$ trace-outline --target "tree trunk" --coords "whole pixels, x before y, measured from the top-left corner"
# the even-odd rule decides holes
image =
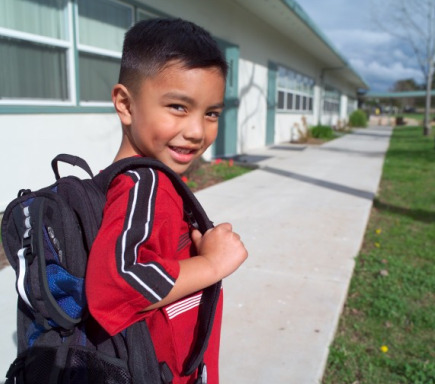
[[[426,90],[425,109],[425,113],[423,125],[423,135],[428,137],[431,133],[431,121],[430,117],[431,103],[431,89],[433,74],[433,59],[431,59],[429,64],[427,80],[426,85]]]

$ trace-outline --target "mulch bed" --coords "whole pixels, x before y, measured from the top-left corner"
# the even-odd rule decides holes
[[[206,162],[201,162],[200,165],[189,172],[185,174],[191,183],[187,183],[193,192],[196,192],[211,186],[219,183],[223,181],[223,178],[218,176],[213,170],[213,164]],[[199,173],[199,169],[201,170]]]

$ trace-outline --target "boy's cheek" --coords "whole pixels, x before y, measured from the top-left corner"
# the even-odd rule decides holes
[[[206,138],[205,145],[207,149],[216,139],[218,134],[218,125],[216,125],[216,127],[211,130],[210,131],[207,136]]]
[[[200,151],[198,153],[196,157],[197,158],[203,155],[206,150],[211,146],[212,143],[213,145],[214,140],[209,142],[208,142],[204,144]]]

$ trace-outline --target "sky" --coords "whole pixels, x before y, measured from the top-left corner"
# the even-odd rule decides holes
[[[348,61],[356,72],[361,75],[372,91],[390,91],[397,80],[413,78],[419,84],[423,83],[422,73],[410,47],[404,39],[400,39],[381,27],[379,21],[380,9],[385,2],[381,0],[298,0],[299,4],[329,40]]]

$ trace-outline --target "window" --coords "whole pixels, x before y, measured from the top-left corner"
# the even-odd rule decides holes
[[[50,1],[46,0],[1,0],[0,8],[0,102],[12,104],[19,102],[25,104],[32,100],[37,100],[42,103],[71,102],[74,90],[68,82],[68,69],[71,64],[71,40],[66,21],[68,17],[69,8],[67,0]]]
[[[111,89],[118,79],[123,40],[126,31],[136,20],[149,19],[157,16],[137,6],[137,2],[124,0],[0,0],[0,105],[97,106],[111,106]]]
[[[325,113],[332,114],[338,114],[340,111],[340,95],[339,91],[334,88],[330,86],[326,86],[325,88],[323,100],[323,110]]]
[[[134,22],[133,16],[134,10],[131,6],[112,0],[78,0],[78,41],[80,84],[80,103],[105,102],[111,102],[111,90],[118,78],[120,61],[122,52],[122,45],[125,32]]]
[[[278,91],[278,109],[284,109],[285,94],[284,91]]]
[[[315,83],[313,79],[297,72],[280,66],[278,69],[277,85],[278,93],[277,97],[278,101],[277,106],[278,111],[305,112],[313,112],[313,99],[314,85]]]
[[[50,1],[48,0],[2,0],[0,3],[0,26],[7,29],[19,31],[34,35],[33,38],[38,38],[38,36],[43,36],[55,39],[67,40],[68,34],[65,25],[65,21],[67,4],[67,0]]]
[[[288,110],[292,110],[293,108],[293,101],[294,95],[291,93],[287,93],[287,108]]]
[[[117,82],[119,74],[120,60],[121,59],[91,54],[82,51],[79,55],[80,81],[80,99],[82,103],[89,102],[111,102],[111,91],[113,87]]]

